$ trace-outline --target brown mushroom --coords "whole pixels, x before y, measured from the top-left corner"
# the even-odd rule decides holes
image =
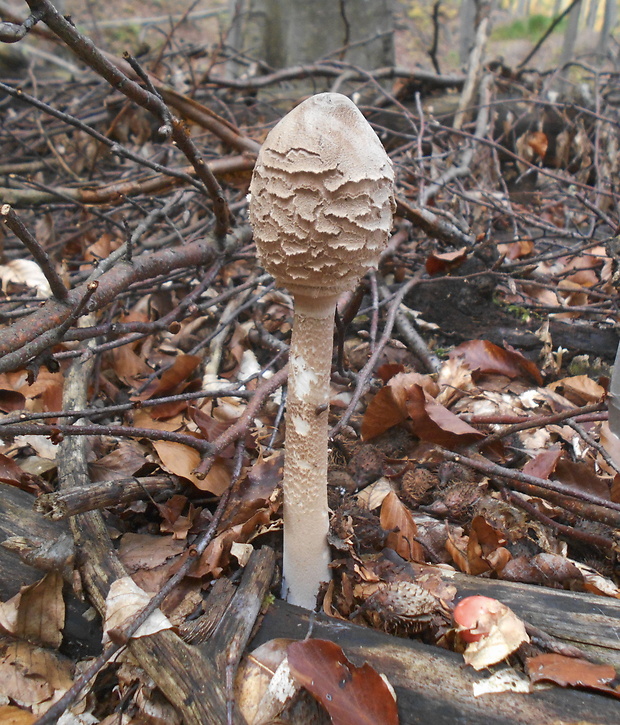
[[[269,134],[259,154],[250,187],[250,216],[260,260],[267,271],[294,296],[295,314],[290,352],[286,424],[284,480],[284,539],[283,592],[290,602],[310,609],[314,607],[320,583],[329,579],[327,480],[328,439],[328,413],[335,305],[341,292],[351,289],[369,268],[377,265],[380,252],[385,248],[391,228],[394,205],[394,177],[392,164],[377,136],[353,102],[341,94],[325,93],[310,97],[285,116]]]

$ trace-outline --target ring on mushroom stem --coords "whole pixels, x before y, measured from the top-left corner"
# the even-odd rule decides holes
[[[393,166],[378,138],[355,104],[342,94],[324,93],[308,98],[280,121],[269,134],[260,150],[250,186],[250,217],[261,265],[291,292],[296,306],[290,351],[285,444],[283,593],[294,604],[313,609],[321,582],[330,580],[327,534],[329,529],[327,494],[328,416],[320,414],[328,409],[335,309],[339,294],[352,288],[369,268],[377,266],[380,254],[387,245],[395,207]]]

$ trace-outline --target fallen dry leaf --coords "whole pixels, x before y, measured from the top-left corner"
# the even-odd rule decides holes
[[[606,394],[605,388],[586,375],[580,375],[561,379],[547,385],[551,390],[558,391],[569,400],[577,405],[588,405],[602,401]]]
[[[117,480],[133,476],[144,466],[148,463],[144,447],[136,441],[126,440],[121,440],[114,450],[89,465],[89,473],[93,481]]]
[[[0,706],[0,723],[3,725],[32,725],[38,717],[31,712],[9,705],[4,706]]]
[[[338,645],[329,641],[310,639],[289,644],[287,651],[289,664],[293,677],[319,701],[331,716],[334,725],[397,725],[399,720],[395,696],[379,673],[366,663],[360,667],[353,665]]]
[[[24,284],[37,290],[37,296],[45,298],[51,297],[52,293],[49,283],[39,265],[34,261],[25,259],[25,260],[16,259],[0,265],[0,280],[3,292],[6,293],[9,284]]]
[[[620,692],[609,684],[616,679],[616,672],[613,666],[604,664],[595,664],[588,661],[556,654],[542,654],[526,660],[526,671],[533,683],[542,681],[551,682],[563,687],[579,687],[609,693],[620,699]]]
[[[0,482],[8,484],[29,492],[34,493],[38,491],[38,484],[43,481],[38,477],[26,472],[12,459],[0,453]]]
[[[174,394],[176,388],[186,383],[201,361],[200,356],[179,354],[174,359],[172,366],[164,371],[159,379],[155,380],[139,395],[135,399],[144,400],[161,397]],[[151,408],[150,413],[156,418],[160,416],[153,415]]]
[[[450,448],[469,444],[477,440],[484,438],[483,434],[465,422],[434,399],[428,392],[418,385],[414,385],[407,391],[407,411],[411,420],[412,432],[422,440]]]
[[[363,417],[361,430],[362,440],[369,441],[385,432],[390,428],[405,421],[407,417],[407,413],[397,403],[391,388],[387,386],[380,389],[370,402],[367,407]]]
[[[430,376],[417,373],[397,373],[389,380],[388,384],[377,393],[367,406],[362,423],[362,439],[366,441],[379,436],[393,426],[404,422],[408,416],[407,402],[410,389],[414,386],[420,387],[433,396],[439,394],[439,388]]]
[[[585,564],[572,560],[568,560],[579,572],[583,579],[583,587],[585,591],[605,596],[616,598],[620,598],[620,589],[615,582],[610,579],[603,576],[598,572]]]
[[[0,388],[0,411],[4,413],[9,413],[18,410],[23,410],[26,406],[26,399],[24,395],[17,391],[4,389]]]
[[[525,474],[547,479],[554,470],[563,452],[561,446],[552,446],[547,449],[542,451],[524,465],[522,472]]]
[[[509,346],[502,348],[486,340],[472,340],[459,345],[450,352],[450,357],[459,357],[465,360],[471,370],[486,373],[502,374],[512,379],[524,375],[540,385],[542,384],[542,377],[535,364],[525,358],[521,353]]]
[[[502,545],[507,542],[502,533],[493,527],[481,516],[476,516],[472,521],[469,533],[469,538],[467,548],[468,565],[469,569],[466,573],[476,575],[490,570],[501,571],[511,558],[511,553]]]
[[[73,663],[66,658],[51,651],[24,641],[11,641],[0,639],[0,693],[26,706],[33,707],[36,712],[41,712],[37,706],[61,695],[73,685]]]
[[[242,662],[237,672],[235,684],[235,701],[249,725],[261,725],[277,718],[300,687],[292,678],[286,655],[286,650],[292,639],[275,639],[267,642],[251,652]]]
[[[522,240],[514,242],[498,244],[497,247],[499,252],[506,255],[507,259],[512,260],[527,256],[533,252],[535,248],[534,243],[530,240]]]
[[[526,583],[536,583],[551,586],[556,583],[568,587],[575,582],[581,583],[583,579],[581,572],[570,560],[560,554],[541,553],[532,557],[524,555],[514,558],[505,565],[500,574],[500,578],[510,581],[516,581]]]
[[[467,258],[467,247],[463,247],[452,252],[444,253],[431,253],[427,258],[425,264],[426,270],[429,275],[440,273],[458,266]]]
[[[121,539],[119,550],[119,558],[130,574],[140,569],[151,569],[159,566],[168,560],[181,554],[185,549],[185,543],[170,536],[158,536],[146,534],[135,534],[128,531]]]
[[[63,580],[60,572],[54,571],[45,575],[42,580],[21,590],[14,635],[18,637],[56,650],[62,643],[62,633],[65,623],[65,605],[62,592]]]
[[[578,491],[593,494],[601,498],[610,499],[610,490],[607,482],[596,474],[592,466],[580,461],[573,461],[563,454],[558,461],[555,467],[553,478],[566,486]]]
[[[390,491],[384,499],[381,506],[380,519],[381,527],[389,533],[384,544],[398,553],[406,561],[424,562],[424,548],[416,541],[417,533],[417,527],[410,511],[400,500],[394,491]]]
[[[131,577],[127,576],[113,582],[106,598],[106,610],[103,631],[103,642],[115,641],[123,627],[134,615],[145,607],[152,597],[135,584]],[[173,627],[170,622],[160,610],[156,609],[131,637],[138,638],[151,635],[155,633]]]

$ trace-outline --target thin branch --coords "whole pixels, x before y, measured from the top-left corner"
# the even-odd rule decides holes
[[[46,278],[48,282],[53,295],[58,301],[63,302],[67,301],[68,295],[68,291],[63,281],[54,268],[48,255],[24,224],[9,204],[3,204],[0,210],[0,216],[5,224],[26,247],[30,252]]]
[[[219,184],[199,153],[181,121],[173,118],[161,95],[145,89],[128,77],[96,48],[90,39],[82,35],[69,21],[64,18],[48,0],[27,0],[32,12],[38,13],[51,30],[58,35],[75,54],[116,89],[163,121],[159,131],[165,136],[170,134],[172,139],[186,155],[205,187],[213,202],[216,219],[215,235],[217,241],[222,244],[228,230],[229,216],[228,205]]]
[[[41,13],[32,12],[21,24],[6,21],[0,22],[0,42],[10,44],[18,42],[23,39],[38,22],[41,18]]]
[[[391,302],[383,333],[368,361],[359,373],[355,390],[348,406],[340,419],[330,432],[331,439],[346,425],[355,411],[362,396],[365,392],[378,361],[385,347],[391,339],[392,330],[395,323],[400,304],[404,298],[420,281],[421,272],[417,272],[415,276],[401,286]]]
[[[496,476],[510,480],[514,480],[538,486],[542,488],[620,512],[620,504],[583,491],[580,491],[559,482],[541,478],[503,467],[485,460],[471,458],[445,449],[441,449],[443,456],[449,460],[456,462],[490,476]]]

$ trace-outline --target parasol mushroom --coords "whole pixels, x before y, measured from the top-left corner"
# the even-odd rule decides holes
[[[353,102],[339,93],[324,93],[310,97],[285,116],[268,135],[259,153],[250,188],[250,218],[262,266],[293,295],[295,312],[289,362],[284,471],[284,535],[283,592],[290,602],[310,609],[314,608],[320,583],[330,579],[329,568],[327,482],[328,444],[328,415],[335,307],[340,293],[351,289],[370,267],[376,266],[390,234],[394,204],[394,177],[392,164],[377,136]]]

